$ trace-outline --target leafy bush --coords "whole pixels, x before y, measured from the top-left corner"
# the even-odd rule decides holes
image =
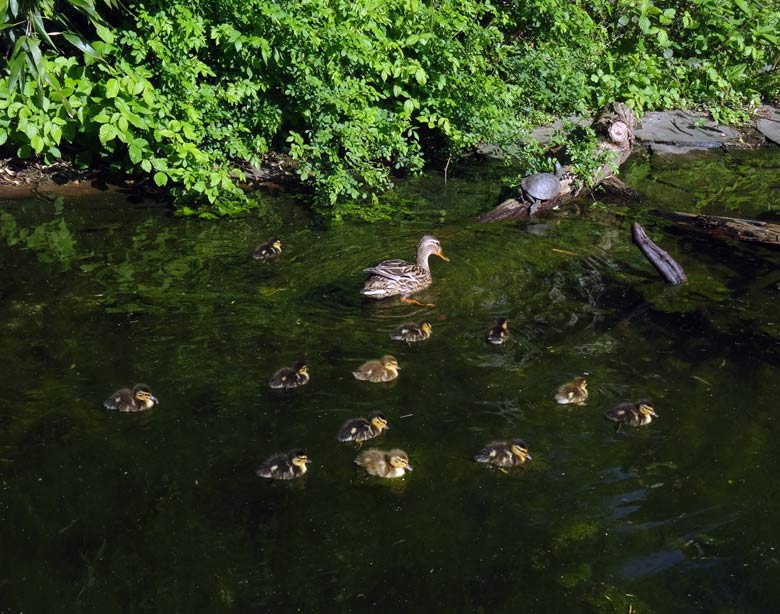
[[[0,38],[9,58],[0,87],[0,146],[21,158],[38,155],[48,162],[67,157],[84,166],[100,163],[170,190],[181,212],[209,216],[236,213],[254,205],[238,186],[247,165],[259,165],[270,150],[287,153],[304,183],[312,187],[314,206],[327,217],[376,219],[393,214],[377,197],[392,184],[392,175],[422,170],[434,146],[453,158],[482,140],[502,145],[518,141],[526,129],[548,117],[586,112],[612,100],[625,100],[638,111],[701,104],[722,120],[737,121],[756,98],[778,99],[780,10],[744,0],[702,0],[682,1],[617,0],[577,3],[560,0],[491,3],[474,0],[329,0],[223,0],[218,3],[142,0],[123,13],[115,0],[104,0],[104,18],[93,0],[0,2]],[[537,148],[522,147],[512,150],[527,160]],[[65,24],[62,36],[70,45],[59,45],[55,29]],[[81,33],[68,26],[80,23]]]

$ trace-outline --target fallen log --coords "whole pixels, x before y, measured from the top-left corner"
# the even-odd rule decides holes
[[[611,152],[610,159],[595,172],[588,185],[575,186],[571,165],[564,164],[560,193],[553,198],[537,203],[528,202],[519,186],[514,191],[514,195],[476,219],[480,223],[509,220],[524,220],[529,218],[531,214],[550,210],[587,194],[602,183],[607,190],[616,189],[623,189],[624,184],[618,180],[613,182],[604,181],[615,176],[613,170],[627,160],[633,148],[635,120],[632,110],[622,103],[617,102],[601,108],[591,125],[599,140],[598,150]]]
[[[654,214],[674,221],[683,228],[722,238],[727,238],[778,246],[780,242],[780,225],[754,220],[708,215],[703,215],[680,212],[668,212],[655,210]]]
[[[632,238],[640,250],[668,283],[673,284],[679,284],[687,282],[687,278],[681,266],[665,251],[648,238],[642,226],[635,222],[632,227]]]

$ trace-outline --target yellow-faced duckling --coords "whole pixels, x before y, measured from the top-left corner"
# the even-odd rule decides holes
[[[431,285],[432,279],[428,260],[431,255],[435,255],[446,261],[450,260],[443,253],[440,241],[431,235],[422,236],[417,248],[416,264],[398,259],[394,259],[383,261],[374,266],[362,270],[370,275],[365,284],[361,293],[365,296],[375,299],[381,299],[393,296],[400,295],[405,302],[421,304],[407,298],[410,294],[421,291]]]
[[[513,439],[509,441],[494,442],[489,443],[473,457],[477,462],[489,464],[504,468],[522,465],[532,458],[528,450],[527,444],[521,439]]]
[[[498,318],[496,321],[496,325],[489,329],[486,335],[486,338],[489,343],[497,345],[504,343],[509,337],[508,319],[504,318]]]
[[[263,462],[256,472],[257,475],[261,477],[279,480],[291,480],[303,476],[307,471],[306,464],[311,462],[305,451],[298,449],[294,449],[286,453],[281,453],[273,455]]]
[[[149,410],[156,404],[159,404],[159,400],[153,395],[150,387],[144,384],[136,384],[132,390],[124,388],[117,391],[103,403],[104,407],[109,410],[116,410],[120,412],[139,412]]]
[[[575,377],[572,381],[561,386],[554,397],[558,404],[572,404],[583,405],[588,398],[587,381],[585,377]]]
[[[389,355],[385,355],[379,360],[375,360],[369,361],[360,366],[358,370],[353,372],[353,376],[359,380],[373,382],[388,382],[397,378],[400,367],[395,357]]]
[[[428,339],[432,333],[432,326],[430,322],[426,321],[422,321],[418,325],[412,324],[405,324],[400,327],[390,335],[391,340],[403,341],[410,345],[417,342]]]
[[[339,442],[355,442],[362,446],[362,442],[379,436],[383,431],[389,428],[388,421],[383,414],[377,411],[369,414],[368,419],[360,417],[348,420],[342,425],[337,434],[337,438]]]
[[[302,362],[295,362],[291,367],[279,369],[272,377],[269,383],[270,387],[276,389],[290,389],[305,385],[309,380],[308,366]]]
[[[253,258],[256,260],[268,261],[278,256],[282,251],[282,243],[280,239],[274,238],[259,246],[253,253]]]
[[[359,454],[355,460],[355,463],[365,469],[368,474],[384,478],[396,478],[403,477],[406,471],[412,472],[413,468],[410,464],[408,456],[403,450],[397,449],[386,451],[372,448],[364,451]]]
[[[623,403],[606,412],[606,417],[618,423],[618,431],[623,425],[634,426],[634,427],[647,425],[651,423],[653,417],[658,417],[650,400],[642,400],[635,403]]]

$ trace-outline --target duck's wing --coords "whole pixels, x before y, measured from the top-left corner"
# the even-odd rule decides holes
[[[396,281],[400,281],[406,279],[416,279],[419,274],[419,269],[417,265],[400,259],[392,259],[381,262],[373,267],[363,269],[363,271],[372,275],[376,275]]]

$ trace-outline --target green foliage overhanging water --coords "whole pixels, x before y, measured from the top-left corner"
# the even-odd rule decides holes
[[[210,216],[240,212],[258,204],[238,188],[243,169],[258,164],[269,151],[288,154],[302,181],[312,188],[314,206],[329,218],[385,219],[394,213],[376,196],[392,184],[394,175],[419,171],[427,161],[442,166],[479,142],[509,145],[531,171],[539,147],[517,148],[528,128],[548,117],[587,112],[607,102],[626,101],[637,110],[703,106],[725,122],[743,118],[757,99],[777,100],[780,89],[780,8],[749,0],[706,0],[654,3],[648,0],[498,2],[397,0],[270,1],[262,0],[193,3],[179,0],[123,4],[115,2],[0,2],[0,39],[9,57],[0,80],[0,141],[4,155],[26,158],[39,154],[47,163],[66,158],[85,168],[100,165],[170,189],[181,212]]]
[[[688,234],[649,213],[654,207],[779,221],[780,167],[777,151],[699,157],[687,163],[630,161],[625,177],[647,197],[641,207],[572,209],[527,225],[470,223],[495,201],[498,168],[472,167],[446,184],[432,174],[398,187],[411,212],[401,221],[321,229],[290,203],[271,228],[256,220],[228,219],[217,224],[175,217],[152,203],[129,204],[118,193],[53,203],[38,201],[0,201],[0,537],[5,565],[0,573],[0,604],[9,611],[344,612],[379,611],[684,614],[698,612],[773,613],[779,604],[776,401],[780,394],[779,254],[776,250]],[[410,257],[422,233],[438,235],[451,261],[433,263],[432,309],[361,301],[362,268],[387,257]],[[342,421],[378,409],[388,416],[391,428],[376,445],[404,447],[416,471],[398,483],[367,480],[352,467],[356,450],[335,440]],[[634,220],[683,265],[691,282],[683,287],[667,287],[629,239]],[[488,440],[523,436],[534,458],[527,467],[505,474],[474,463],[470,457]],[[271,453],[305,445],[313,462],[307,477],[292,483],[266,483],[254,470]],[[108,414],[100,404],[113,390],[142,381],[151,385],[162,404],[147,414]],[[620,401],[651,397],[660,417],[646,428],[617,433],[602,413]],[[396,383],[380,387],[353,380],[354,367],[389,351],[403,368]],[[306,387],[280,395],[266,386],[277,367],[307,358],[313,379]],[[552,399],[557,385],[587,371],[592,393],[585,407],[560,407]],[[400,323],[426,318],[433,322],[433,337],[410,348],[387,336]],[[263,264],[250,258],[255,246],[276,233],[286,242],[279,260]],[[504,347],[486,345],[483,333],[498,316],[509,317],[512,337]]]

